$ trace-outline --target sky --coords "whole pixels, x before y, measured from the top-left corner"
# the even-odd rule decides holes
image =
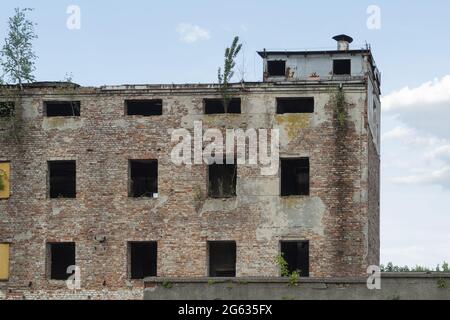
[[[37,23],[36,30],[39,37],[35,42],[35,50],[38,56],[35,75],[38,80],[63,80],[70,74],[74,82],[87,86],[139,83],[193,83],[216,82],[217,69],[223,62],[223,51],[235,35],[240,35],[244,48],[238,59],[236,77],[248,81],[262,81],[262,63],[255,51],[263,49],[323,49],[336,48],[332,36],[343,33],[350,35],[355,39],[351,46],[355,49],[370,43],[378,67],[382,73],[381,232],[381,262],[385,264],[390,261],[398,265],[424,265],[433,267],[445,260],[450,262],[450,126],[448,122],[450,115],[450,43],[447,39],[450,29],[450,2],[437,0],[423,1],[390,0],[294,1],[231,0],[223,1],[136,1],[75,1],[3,1],[0,7],[0,40],[5,37],[8,18],[17,6],[35,8],[28,16]],[[380,11],[374,17],[373,5]]]

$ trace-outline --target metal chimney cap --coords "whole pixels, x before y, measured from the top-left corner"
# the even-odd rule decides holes
[[[353,41],[353,38],[347,35],[343,34],[339,35],[337,35],[333,37],[333,39],[339,42],[340,41],[344,41],[350,43],[354,42]]]

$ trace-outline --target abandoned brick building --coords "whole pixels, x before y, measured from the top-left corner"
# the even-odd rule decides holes
[[[230,91],[233,98],[226,113],[220,101],[219,86],[214,84],[138,85],[83,87],[70,83],[44,82],[28,84],[14,97],[10,87],[3,87],[0,100],[3,107],[0,120],[0,298],[84,297],[89,298],[143,298],[143,277],[154,276],[175,277],[280,276],[280,269],[274,259],[282,252],[290,270],[300,270],[301,276],[318,277],[363,276],[368,265],[379,263],[380,79],[370,48],[349,49],[352,38],[342,35],[334,38],[338,41],[338,50],[316,51],[260,51],[264,66],[263,81],[231,84]],[[262,176],[258,165],[238,164],[175,165],[170,156],[174,143],[170,133],[177,128],[193,129],[193,122],[202,121],[204,128],[257,128],[280,129],[279,171],[275,176]],[[79,266],[81,288],[71,290],[66,287],[67,268],[73,265]]]

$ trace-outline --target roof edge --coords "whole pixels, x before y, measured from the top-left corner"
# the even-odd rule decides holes
[[[304,55],[337,54],[346,54],[344,53],[350,54],[367,53],[371,53],[371,49],[355,49],[351,50],[347,50],[345,51],[337,50],[307,51],[309,50],[297,51],[291,51],[287,50],[283,51],[282,50],[270,51],[257,51],[258,55],[260,55],[260,57],[265,58],[269,55]]]

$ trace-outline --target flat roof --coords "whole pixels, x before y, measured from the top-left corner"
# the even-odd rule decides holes
[[[257,51],[258,54],[263,58],[267,57],[269,55],[319,55],[324,54],[322,55],[345,54],[370,54],[370,49],[358,49],[354,50],[344,50],[346,51],[338,50],[327,50],[317,51],[319,50],[313,51],[304,50],[302,51],[291,51],[287,50],[283,51],[279,50],[275,51]]]
[[[107,92],[126,93],[181,93],[218,94],[220,86],[214,83],[154,84],[133,84],[113,85],[91,86],[82,86],[75,84],[64,87],[54,86],[59,83],[45,82],[37,82],[24,85],[24,94],[58,94],[65,95],[65,88],[77,90],[69,92],[76,94],[107,93]],[[348,86],[358,86],[365,83],[364,77],[360,76],[353,76],[347,79],[332,80],[332,79],[287,81],[269,82],[252,82],[230,83],[230,89],[233,93],[240,92],[261,91],[265,92],[282,89],[291,90],[298,90],[299,86],[305,89],[335,86],[337,82],[342,83]],[[18,88],[18,85],[0,85],[0,88]],[[42,90],[46,92],[32,93],[36,90]],[[3,93],[0,89],[0,97],[4,97]]]

